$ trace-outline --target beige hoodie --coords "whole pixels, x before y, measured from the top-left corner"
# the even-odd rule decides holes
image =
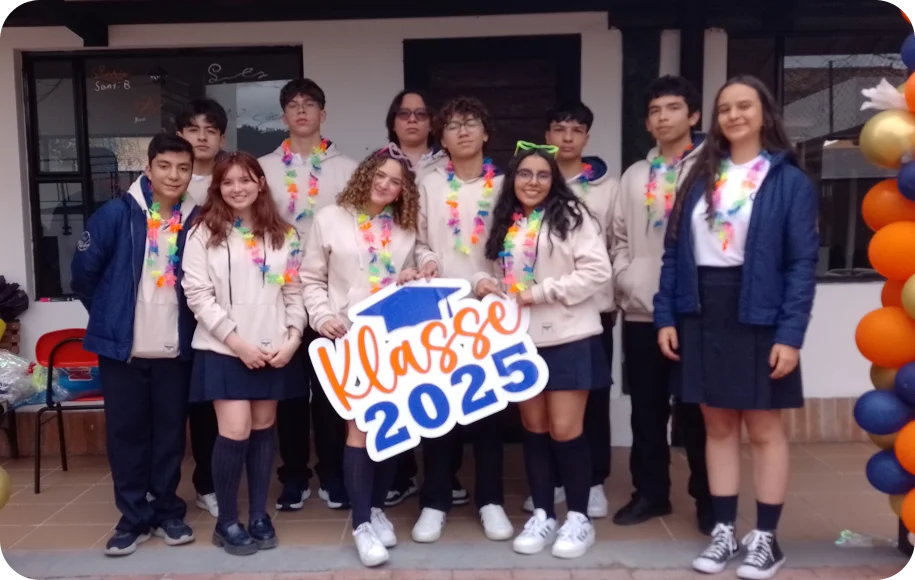
[[[282,146],[278,147],[275,151],[260,158],[259,162],[265,173],[268,185],[282,217],[295,226],[303,240],[307,238],[307,232],[315,214],[322,208],[336,203],[336,197],[345,187],[358,165],[355,161],[344,155],[334,143],[330,144],[320,159],[319,170],[315,171],[310,160],[310,156],[294,155],[288,168],[283,162]],[[286,182],[287,172],[295,172],[295,182],[298,192],[294,211],[290,212],[290,196]],[[313,208],[309,203],[310,177],[313,173],[317,177],[318,189]],[[302,214],[310,209],[314,214],[310,217]]]
[[[199,175],[193,174],[187,189],[187,192],[195,204],[202,206],[206,200],[208,189],[212,181],[212,175]],[[142,194],[141,186],[140,184],[143,176],[141,174],[131,185],[128,192],[132,194],[135,192]]]
[[[297,276],[282,286],[266,282],[263,274],[253,262],[251,252],[238,232],[233,228],[225,243],[215,247],[207,247],[211,232],[203,223],[189,231],[183,258],[184,275],[183,285],[189,306],[199,323],[191,343],[194,349],[211,351],[231,356],[237,356],[225,342],[233,330],[247,343],[267,351],[279,349],[287,338],[289,327],[302,331],[307,321],[302,296],[302,285]],[[271,273],[282,274],[288,267],[297,269],[301,255],[293,255],[291,239],[299,240],[294,231],[291,238],[287,238],[279,251],[267,243],[265,260]],[[265,245],[262,239],[257,241],[262,253]]]
[[[422,157],[414,167],[414,171],[416,176],[416,182],[419,183],[426,176],[440,168],[444,170],[448,162],[448,154],[443,150],[439,149]]]
[[[587,206],[599,221],[601,233],[605,240],[608,252],[612,241],[612,224],[613,210],[616,204],[620,189],[618,180],[609,176],[606,165],[600,160],[596,158],[584,158],[590,169],[587,173],[583,170],[581,174],[567,181],[570,187]],[[603,290],[594,296],[602,312],[613,312],[616,308],[614,287],[612,277]]]
[[[337,317],[349,327],[351,323],[347,316],[347,309],[371,295],[368,267],[370,262],[369,245],[365,240],[357,222],[358,213],[342,206],[333,205],[322,209],[315,218],[306,243],[305,256],[300,270],[304,288],[304,300],[312,328],[317,332],[330,318]],[[413,267],[416,236],[414,232],[405,230],[394,223],[391,235],[392,264],[398,274],[408,267]],[[377,216],[370,221],[379,249],[381,241],[381,221]],[[379,262],[379,268],[385,278],[383,265]]]
[[[474,220],[478,211],[478,203],[483,194],[485,179],[481,177],[465,182],[455,178],[461,185],[458,191],[458,208],[460,215],[461,241],[471,252],[467,254],[455,249],[455,237],[448,223],[451,218],[451,208],[446,201],[451,191],[445,166],[441,166],[423,178],[420,184],[420,209],[419,230],[417,236],[417,263],[421,269],[429,260],[438,263],[440,277],[471,279],[477,272],[489,271],[491,267],[483,252],[490,227],[492,208],[501,189],[504,176],[497,172],[492,181],[492,194],[489,214],[484,219],[484,231],[477,244],[471,244],[471,235],[474,229]]]
[[[165,228],[158,234],[158,256],[149,256],[149,241],[147,236],[145,245],[143,266],[139,283],[134,320],[134,330],[132,352],[130,356],[140,358],[175,358],[179,356],[178,314],[179,310],[177,293],[174,286],[158,286],[151,272],[156,271],[165,273],[168,259],[168,242],[169,232]],[[130,189],[128,193],[149,217],[148,207],[138,180]],[[187,195],[181,206],[182,226],[195,207],[193,199]],[[152,266],[146,260],[152,259],[156,264]]]
[[[652,160],[659,155],[659,148],[655,147],[650,151],[646,160],[636,162],[624,172],[621,182],[621,192],[616,209],[613,213],[611,257],[614,265],[616,291],[619,305],[626,320],[637,322],[653,322],[653,299],[658,290],[666,227],[656,227],[648,224],[648,215],[645,198]],[[700,145],[677,164],[678,187],[690,170],[702,145]],[[658,180],[654,214],[664,216],[663,175],[659,175]]]
[[[535,345],[541,347],[561,345],[601,334],[603,330],[597,298],[612,278],[612,270],[606,246],[606,239],[593,219],[586,215],[580,228],[570,230],[565,241],[552,234],[547,223],[542,224],[537,241],[537,255],[534,267],[534,283],[531,289],[535,305],[531,309],[529,333]],[[523,256],[522,242],[527,234],[527,224],[525,219],[516,235],[516,247],[512,271],[517,282],[523,280],[526,261]],[[484,278],[497,280],[504,292],[508,289],[503,280],[505,275],[502,260],[489,263],[488,269],[473,276],[472,283],[473,289]]]

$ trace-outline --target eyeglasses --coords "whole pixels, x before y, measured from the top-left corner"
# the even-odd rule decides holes
[[[286,105],[285,110],[291,112],[295,112],[302,111],[306,112],[313,109],[317,109],[322,108],[318,102],[309,99],[304,101],[291,101]]]
[[[519,169],[516,173],[516,178],[524,182],[529,182],[535,179],[540,183],[548,183],[552,180],[552,176],[551,172],[543,171],[535,173],[528,169]]]
[[[419,109],[413,109],[401,108],[396,113],[397,118],[404,121],[408,121],[411,117],[415,117],[416,121],[423,122],[428,121],[430,116],[427,110],[423,108]]]
[[[518,141],[516,145],[515,154],[516,156],[520,150],[528,151],[540,149],[551,155],[556,156],[559,150],[558,146],[550,145],[539,145],[525,141]]]
[[[472,118],[474,119],[469,119],[462,122],[456,121],[452,121],[446,124],[444,128],[444,132],[459,132],[462,128],[466,128],[469,131],[475,131],[483,127],[482,122],[478,119]]]

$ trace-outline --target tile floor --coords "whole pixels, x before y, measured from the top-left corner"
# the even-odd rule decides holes
[[[73,457],[68,472],[61,471],[55,459],[49,457],[43,465],[41,494],[32,493],[32,464],[29,458],[2,463],[11,477],[14,494],[0,513],[0,546],[6,554],[37,550],[101,550],[119,515],[113,503],[110,474],[104,457]],[[792,446],[790,491],[780,531],[782,541],[809,541],[832,544],[844,529],[893,541],[898,524],[885,496],[871,489],[864,475],[866,460],[876,451],[872,445],[861,443],[842,444],[807,444]],[[689,541],[703,540],[695,528],[692,502],[686,492],[687,466],[682,450],[674,450],[672,465],[674,515],[629,528],[615,527],[609,519],[595,520],[599,542],[618,540]],[[352,544],[349,512],[328,510],[315,491],[303,510],[272,514],[283,546],[335,546]],[[526,493],[519,446],[513,445],[506,451],[506,507],[518,530],[527,518],[520,507]],[[442,543],[485,542],[473,506],[455,508],[445,529]],[[631,492],[628,471],[628,448],[614,448],[613,473],[606,487],[612,511],[626,502]],[[748,529],[755,518],[749,450],[743,452],[744,483],[740,507],[741,530]],[[415,497],[388,512],[403,541],[409,542],[409,532],[419,510]],[[188,520],[198,533],[197,547],[212,549],[202,538],[208,538],[214,520],[189,501]],[[516,577],[503,570],[492,574],[493,580],[508,578],[580,578],[582,570],[557,571],[554,575],[541,570],[518,571]],[[194,497],[190,480],[192,463],[185,462],[179,492],[185,499]],[[480,570],[470,574],[442,571],[441,578],[490,578]],[[884,571],[863,567],[850,577],[885,578]],[[468,455],[461,481],[472,487],[472,460]],[[365,577],[401,579],[407,571],[387,571]],[[155,537],[143,547],[164,548],[163,542]],[[234,576],[212,576],[200,580],[234,580]],[[620,580],[629,580],[628,570],[618,570]],[[271,505],[279,490],[275,483],[270,500]],[[339,576],[317,575],[306,578],[343,578]],[[148,577],[181,580],[182,576]],[[263,580],[272,580],[274,575],[267,574]]]

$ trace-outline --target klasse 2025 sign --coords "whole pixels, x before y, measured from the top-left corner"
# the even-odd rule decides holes
[[[367,450],[374,461],[381,461],[417,446],[422,438],[441,437],[459,424],[466,425],[504,410],[509,403],[532,399],[544,389],[549,374],[528,333],[530,310],[519,308],[515,302],[490,295],[481,301],[471,297],[469,282],[458,279],[438,279],[430,282],[420,281],[401,286],[391,285],[349,309],[348,315],[353,325],[345,337],[334,341],[321,337],[310,344],[309,353],[322,388],[340,417],[354,421],[359,429],[367,433]]]

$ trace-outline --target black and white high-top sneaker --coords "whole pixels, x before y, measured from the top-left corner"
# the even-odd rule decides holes
[[[742,542],[748,551],[743,563],[737,570],[737,577],[746,580],[767,580],[773,578],[784,564],[786,559],[779,546],[774,533],[754,530],[745,537]]]
[[[723,571],[729,561],[739,555],[740,547],[737,542],[734,525],[718,523],[713,530],[711,543],[701,555],[692,562],[693,568],[698,571],[709,574],[716,574]]]

